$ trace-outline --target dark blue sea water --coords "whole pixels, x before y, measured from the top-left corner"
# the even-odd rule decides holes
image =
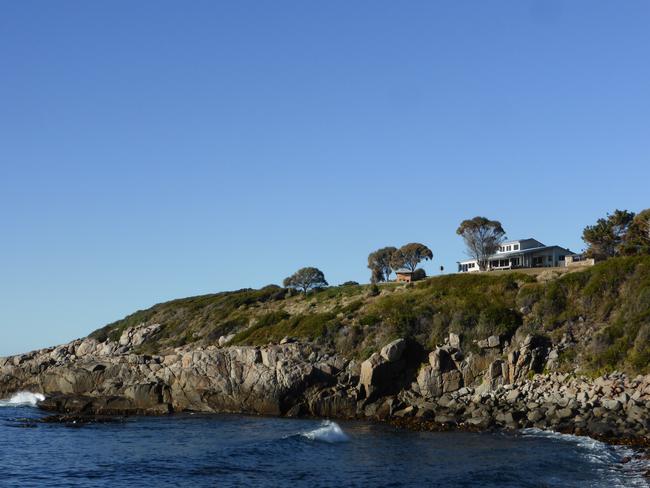
[[[637,461],[621,465],[620,460],[631,452],[625,449],[609,447],[593,440],[534,431],[512,434],[416,433],[365,422],[337,422],[216,415],[184,415],[130,418],[122,422],[78,426],[29,422],[44,415],[33,407],[17,403],[33,400],[24,397],[0,403],[0,485],[23,487],[59,486],[119,487],[124,486],[313,487],[425,487],[619,487],[648,486],[639,471],[645,468]]]

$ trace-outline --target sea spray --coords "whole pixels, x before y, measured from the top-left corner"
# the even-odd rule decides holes
[[[15,394],[8,400],[0,400],[0,407],[10,407],[31,406],[35,406],[41,401],[45,400],[45,396],[40,393],[35,393],[23,391]]]
[[[307,438],[313,441],[317,441],[329,443],[340,443],[349,441],[349,437],[343,431],[337,423],[330,421],[323,421],[319,427],[311,431],[303,433],[302,436]]]

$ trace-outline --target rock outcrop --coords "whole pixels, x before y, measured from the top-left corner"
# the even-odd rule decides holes
[[[381,396],[391,393],[396,393],[395,389],[399,384],[399,377],[405,369],[405,361],[402,357],[406,347],[406,341],[403,339],[399,339],[390,343],[382,348],[380,353],[375,353],[368,359],[361,364],[360,376],[358,388],[360,397],[370,402]]]
[[[429,364],[423,367],[420,371],[417,378],[417,384],[419,388],[419,392],[426,398],[435,398],[439,397],[443,394],[459,390],[464,384],[463,371],[470,367],[467,362],[463,360],[463,356],[458,349],[448,346],[439,347],[429,354]]]
[[[76,341],[66,345],[0,360],[0,398],[20,390],[39,391],[49,396],[43,407],[64,411],[81,411],[104,414],[119,413],[159,413],[175,411],[241,412],[276,415],[285,415],[312,385],[319,385],[323,387],[337,383],[336,376],[341,376],[349,362],[336,356],[330,356],[307,344],[289,343],[261,348],[247,347],[211,347],[197,349],[181,348],[166,356],[135,355],[131,348],[141,344],[142,337],[155,332],[155,327],[124,331],[118,343],[110,342],[100,343],[91,339]]]
[[[508,344],[499,338],[486,339],[486,354],[463,354],[460,337],[451,335],[448,341],[423,357],[403,339],[393,341],[361,363],[309,344],[289,339],[263,347],[211,346],[202,348],[180,347],[165,355],[136,354],[134,349],[160,330],[159,325],[126,329],[117,341],[87,339],[0,360],[0,399],[23,389],[43,393],[48,397],[41,405],[45,409],[78,414],[161,414],[178,411],[231,412],[273,415],[425,420],[439,425],[481,429],[538,427],[608,438],[623,437],[650,440],[650,375],[630,378],[620,372],[594,379],[561,373],[539,374],[553,359],[553,348],[530,336]]]

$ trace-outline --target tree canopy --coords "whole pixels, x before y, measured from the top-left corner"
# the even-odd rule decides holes
[[[314,267],[305,267],[300,269],[292,275],[283,281],[283,285],[288,288],[294,288],[307,293],[310,289],[328,286],[328,284],[322,271]]]
[[[637,214],[630,225],[624,239],[623,252],[625,254],[631,255],[636,254],[650,254],[650,208],[642,211]]]
[[[375,283],[389,280],[392,271],[391,264],[392,255],[398,250],[395,247],[389,246],[377,250],[368,255],[368,267],[371,271],[371,282]]]
[[[505,238],[505,231],[499,221],[489,219],[485,217],[479,216],[462,221],[456,232],[456,233],[462,237],[467,248],[467,254],[478,262],[479,269],[484,272],[487,268],[488,258],[495,253]]]
[[[601,218],[593,225],[585,227],[583,231],[582,239],[588,246],[586,253],[588,256],[598,259],[605,259],[622,254],[626,237],[628,230],[634,219],[635,214],[626,210],[621,210],[617,209],[611,214],[607,214],[606,218]]]
[[[428,247],[420,243],[410,243],[403,246],[394,252],[391,258],[391,268],[394,270],[404,268],[414,272],[420,262],[433,259],[433,253]]]
[[[594,225],[588,226],[583,230],[583,239],[588,246],[586,254],[597,259],[605,259],[616,256],[625,255],[650,254],[650,209],[645,209],[637,214],[624,210],[617,210],[603,218],[598,219]]]
[[[418,268],[413,272],[411,277],[412,281],[417,281],[421,280],[426,279],[427,276],[425,270],[421,268]]]

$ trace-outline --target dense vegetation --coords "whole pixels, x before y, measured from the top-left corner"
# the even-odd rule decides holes
[[[465,351],[478,351],[475,341],[496,334],[507,340],[529,333],[544,337],[555,343],[563,343],[561,355],[565,367],[594,371],[621,369],[631,372],[648,372],[650,359],[650,256],[614,258],[587,269],[555,276],[547,270],[537,275],[512,272],[474,273],[442,276],[407,285],[388,284],[378,285],[349,284],[315,290],[306,294],[274,286],[175,300],[133,314],[93,333],[92,337],[117,339],[125,328],[140,324],[163,324],[163,329],[151,342],[143,346],[143,352],[163,352],[167,349],[187,344],[207,345],[217,343],[220,337],[233,334],[230,344],[258,345],[278,341],[286,336],[312,340],[352,356],[365,357],[393,338],[400,336],[411,337],[427,349],[444,341],[450,331],[460,333]]]
[[[650,209],[643,210],[637,214],[629,211],[616,209],[613,213],[597,220],[597,222],[584,228],[582,237],[587,246],[587,256],[602,260],[617,256],[650,255]]]
[[[618,368],[627,370],[648,372],[650,363],[650,256],[611,259],[582,272],[568,274],[544,285],[532,284],[522,287],[518,295],[518,305],[531,310],[525,319],[530,326],[557,339],[563,334],[572,334],[577,341],[574,353],[580,354],[584,367],[596,371],[603,371]]]

